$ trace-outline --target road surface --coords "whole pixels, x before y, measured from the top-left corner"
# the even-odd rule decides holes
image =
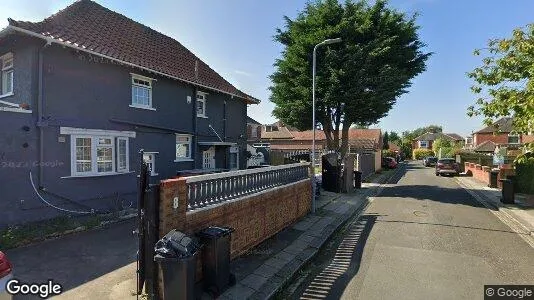
[[[362,216],[355,218],[327,253],[319,257],[305,273],[306,277],[283,293],[284,298],[307,299],[484,299],[484,284],[534,284],[534,250],[519,235],[524,233],[513,231],[457,184],[453,177],[436,177],[433,168],[424,168],[420,163],[410,162],[401,174],[376,197],[372,199],[370,204]]]

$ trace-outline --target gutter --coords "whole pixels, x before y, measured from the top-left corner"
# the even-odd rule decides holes
[[[12,30],[45,40],[49,43],[54,43],[80,51],[81,51],[97,56],[117,62],[121,64],[127,65],[131,67],[139,68],[148,72],[156,74],[165,77],[184,82],[185,83],[222,93],[248,101],[252,102],[254,104],[258,104],[262,101],[252,98],[253,97],[247,98],[243,97],[236,94],[231,93],[197,83],[170,75],[148,68],[144,67],[128,62],[121,60],[105,55],[99,53],[85,48],[86,47],[78,47],[70,43],[61,41],[18,27],[12,25],[8,25],[5,29],[0,32],[0,37],[4,33]]]

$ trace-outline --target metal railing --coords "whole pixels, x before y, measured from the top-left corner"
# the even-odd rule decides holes
[[[310,163],[296,163],[292,164],[246,170],[233,171],[220,173],[195,176],[186,178],[188,200],[188,210],[192,210],[245,196],[263,191],[309,178]]]

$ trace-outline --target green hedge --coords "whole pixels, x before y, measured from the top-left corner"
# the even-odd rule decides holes
[[[519,192],[529,194],[534,194],[534,157],[531,157],[520,161],[516,163],[516,173],[517,187]]]
[[[417,149],[413,150],[412,159],[419,160],[429,156],[435,156],[434,152],[432,150],[428,149]]]

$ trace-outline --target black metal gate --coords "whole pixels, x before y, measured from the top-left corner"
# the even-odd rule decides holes
[[[157,286],[158,288],[157,269],[154,262],[154,246],[159,238],[158,234],[159,214],[159,184],[149,184],[149,172],[147,164],[143,161],[143,155],[144,151],[140,149],[140,172],[138,176],[138,219],[136,232],[138,236],[137,271],[137,295],[142,294],[144,286],[148,299],[157,299],[158,295]]]
[[[339,157],[338,153],[330,153],[322,156],[322,188],[327,191],[338,193],[341,191],[341,174],[342,168],[341,161]]]

